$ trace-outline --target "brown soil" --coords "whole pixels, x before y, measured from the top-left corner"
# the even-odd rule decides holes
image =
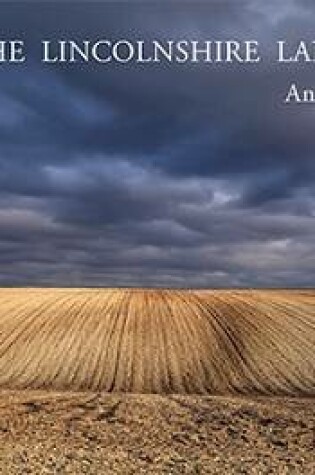
[[[166,474],[283,474],[310,475],[315,473],[314,451],[315,405],[312,399],[222,397],[181,395],[148,395],[19,391],[1,391],[0,396],[0,473],[4,475],[47,474],[93,474],[97,475]]]
[[[119,474],[123,475],[196,474],[315,475],[314,448],[315,440],[315,291],[272,291],[240,290],[212,291],[121,289],[0,289],[0,475],[87,474],[103,475]]]
[[[22,389],[86,390],[112,392],[203,394],[252,394],[315,396],[315,291],[285,291],[229,290],[223,291],[119,289],[0,289],[0,388]]]

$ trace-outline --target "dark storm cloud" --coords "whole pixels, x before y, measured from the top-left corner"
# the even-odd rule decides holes
[[[313,106],[283,106],[282,99],[291,81],[311,87],[314,67],[280,66],[274,62],[274,44],[279,39],[312,38],[315,13],[312,3],[307,1],[267,2],[249,1],[205,3],[127,3],[39,2],[2,3],[0,22],[2,37],[22,37],[27,44],[29,56],[26,64],[10,67],[3,65],[0,74],[0,283],[8,285],[73,285],[284,286],[313,285],[315,246],[313,242],[315,208]],[[201,39],[258,39],[261,45],[263,60],[259,65],[236,66],[212,65],[40,65],[39,40],[58,38],[105,38],[152,39],[186,38]]]

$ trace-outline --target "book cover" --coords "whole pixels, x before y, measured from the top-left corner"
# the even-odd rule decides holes
[[[315,130],[315,6],[308,0],[146,1],[1,1],[0,12],[0,474],[187,474],[314,474],[315,318],[315,220]]]

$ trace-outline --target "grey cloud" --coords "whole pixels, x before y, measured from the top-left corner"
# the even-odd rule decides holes
[[[272,60],[274,40],[282,38],[312,37],[315,12],[311,2],[301,1],[263,3],[249,1],[210,4],[151,3],[123,6],[118,3],[65,4],[28,2],[19,5],[3,4],[0,24],[3,34],[21,36],[27,41],[30,54],[26,65],[1,69],[0,156],[0,283],[4,285],[127,285],[202,286],[308,286],[314,284],[314,218],[315,214],[313,109],[305,107],[283,106],[280,101],[291,80],[310,86],[313,80],[313,67],[279,67]],[[262,44],[264,60],[257,66],[222,66],[201,65],[117,66],[108,67],[92,65],[45,66],[38,63],[38,42],[42,37],[78,37],[105,36],[138,38],[195,37],[246,38],[255,36]]]

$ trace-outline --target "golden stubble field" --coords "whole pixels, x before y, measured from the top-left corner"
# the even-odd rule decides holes
[[[0,474],[123,474],[294,474],[298,475],[315,473],[315,290],[157,290],[143,289],[30,289],[0,289]]]

